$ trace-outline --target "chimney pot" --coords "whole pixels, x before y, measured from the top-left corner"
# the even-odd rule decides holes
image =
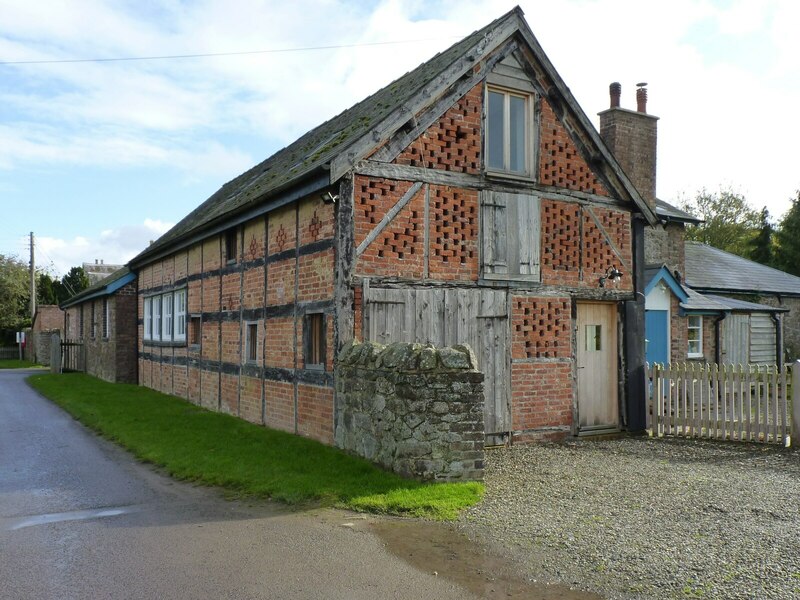
[[[610,103],[610,108],[620,108],[621,84],[618,82],[614,82],[609,85]]]
[[[97,265],[99,261],[97,260],[99,259],[95,259],[95,265]]]
[[[647,102],[647,89],[646,87],[647,83],[637,83],[636,100],[637,98],[637,111],[646,114],[647,112],[646,106]]]

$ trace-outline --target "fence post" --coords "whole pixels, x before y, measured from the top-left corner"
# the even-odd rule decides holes
[[[51,373],[62,373],[62,351],[60,334],[57,332],[51,335],[50,352],[50,367]]]
[[[792,409],[791,442],[792,446],[796,444],[800,445],[800,360],[796,360],[792,365]]]

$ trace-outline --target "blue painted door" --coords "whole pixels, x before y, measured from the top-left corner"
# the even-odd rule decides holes
[[[646,338],[646,360],[651,364],[656,363],[665,363],[669,362],[668,342],[668,311],[664,310],[646,310],[645,334]]]

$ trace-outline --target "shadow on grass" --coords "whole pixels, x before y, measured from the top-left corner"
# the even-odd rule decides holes
[[[39,374],[27,378],[31,386],[74,416],[79,421],[130,451],[141,460],[160,466],[175,478],[220,487],[234,495],[272,498],[293,505],[309,503],[340,506],[358,510],[444,519],[454,519],[460,510],[479,502],[484,488],[480,483],[428,484],[402,478],[379,468],[367,461],[309,439],[255,425],[234,417],[206,410],[183,400],[139,386],[109,383],[78,373],[61,375]]]

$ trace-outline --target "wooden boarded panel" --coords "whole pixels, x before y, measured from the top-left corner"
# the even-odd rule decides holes
[[[475,352],[479,369],[484,373],[485,407],[485,428],[487,435],[507,433],[511,426],[509,403],[509,340],[507,294],[504,290],[419,288],[415,289],[390,289],[369,287],[366,297],[366,313],[369,319],[365,330],[367,339],[381,343],[402,342],[430,343],[439,347],[467,343]]]
[[[775,322],[769,314],[763,313],[754,313],[750,315],[750,362],[761,364],[776,364],[776,339]]]
[[[484,276],[488,278],[501,275],[503,279],[517,279],[538,281],[540,276],[540,234],[541,226],[539,197],[528,194],[519,194],[485,191],[482,195],[482,220],[483,264]]]
[[[749,353],[750,347],[750,338],[749,333],[750,319],[748,314],[730,314],[722,321],[723,333],[723,351],[721,364],[748,364],[750,361]]]

